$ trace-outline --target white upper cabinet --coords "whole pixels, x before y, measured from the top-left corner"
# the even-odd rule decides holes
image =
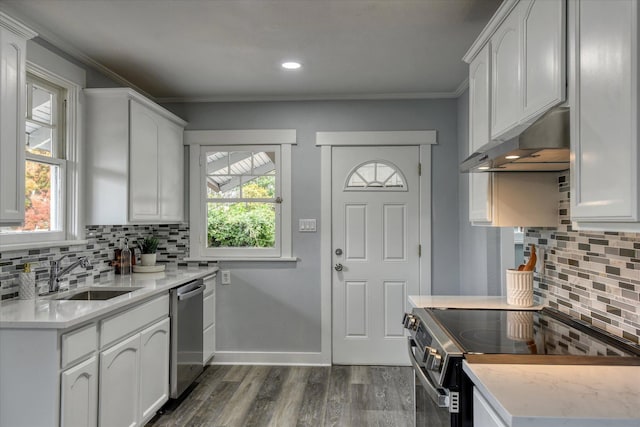
[[[522,94],[523,118],[525,122],[531,123],[552,107],[564,101],[566,97],[566,31],[565,27],[566,5],[565,0],[528,0],[522,2],[521,30],[523,47],[522,68]]]
[[[565,26],[566,4],[565,0],[505,0],[463,59],[469,64],[469,154],[480,151],[488,145],[495,146],[497,142],[516,137],[546,112],[566,99],[566,62],[565,58],[566,30]],[[523,174],[469,173],[469,220],[474,225],[505,226],[555,226],[557,222],[553,195],[558,192],[554,174]],[[518,185],[524,185],[525,190],[518,191]]]
[[[566,62],[565,57],[566,35],[566,0],[505,0],[463,59],[472,66],[477,57],[485,54],[483,50],[489,44],[491,61],[490,74],[490,139],[494,141],[506,140],[517,136],[549,109],[565,101],[566,95]],[[473,72],[470,67],[470,87]]]
[[[469,66],[469,124],[470,154],[476,151],[477,149],[490,142],[490,90],[491,68],[490,45],[487,43],[474,59]]]
[[[498,139],[514,129],[518,124],[522,111],[520,91],[521,82],[520,62],[521,43],[520,8],[516,7],[506,18],[491,38],[492,92],[491,112],[492,112],[491,133],[492,139]]]
[[[570,56],[574,61],[571,67],[571,161],[571,216],[580,229],[624,230],[640,231],[639,193],[638,106],[639,101],[638,74],[638,36],[639,6],[637,0],[595,1],[570,2]]]
[[[184,172],[183,129],[186,123],[171,113],[131,90],[115,89],[85,89],[87,124],[86,177],[85,193],[86,199],[87,224],[167,223],[184,221]]]
[[[469,155],[490,141],[490,71],[491,67],[490,44],[486,44],[470,64],[469,73]],[[469,173],[469,218],[472,223],[479,224],[490,224],[492,219],[491,210],[491,173]]]
[[[25,206],[25,144],[26,60],[26,41],[36,36],[37,34],[8,16],[0,12],[0,165],[0,225],[16,225],[24,222]]]

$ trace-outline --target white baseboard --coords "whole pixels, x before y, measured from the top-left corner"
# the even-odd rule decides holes
[[[294,365],[317,366],[331,366],[331,359],[327,360],[326,356],[319,352],[258,352],[236,351],[216,351],[214,358],[208,363],[211,365],[227,365],[231,364],[238,365]]]

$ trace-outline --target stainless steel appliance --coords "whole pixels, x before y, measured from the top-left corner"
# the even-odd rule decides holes
[[[416,427],[426,426],[435,427],[444,426],[465,427],[473,425],[472,384],[462,370],[462,362],[475,363],[597,364],[640,365],[640,347],[551,308],[545,308],[539,311],[513,310],[454,309],[430,309],[416,308],[404,317],[404,325],[410,332],[408,348],[415,375]]]
[[[170,398],[177,399],[190,386],[203,370],[203,336],[202,332],[203,316],[203,294],[205,287],[201,278],[171,290],[171,341],[170,372]]]
[[[570,139],[569,130],[569,109],[565,107],[556,107],[545,114],[525,130],[520,135],[508,140],[495,140],[484,145],[462,162],[459,171],[467,173],[484,173],[488,172],[559,171],[569,169],[569,143]]]

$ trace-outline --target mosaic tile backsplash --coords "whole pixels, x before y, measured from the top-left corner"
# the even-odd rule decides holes
[[[183,261],[189,252],[189,229],[188,224],[163,225],[87,226],[85,230],[85,239],[89,241],[85,245],[0,252],[0,295],[2,300],[18,298],[19,274],[25,263],[31,263],[32,269],[36,274],[36,282],[41,286],[45,286],[48,278],[49,262],[66,254],[70,254],[63,262],[64,266],[81,256],[88,256],[92,265],[87,270],[79,266],[69,274],[61,285],[73,288],[82,285],[111,280],[114,274],[114,269],[110,264],[115,257],[114,250],[118,248],[123,238],[128,238],[130,247],[138,240],[152,234],[158,237],[159,243],[156,262],[166,264],[168,269],[185,268],[204,265],[209,263],[187,262]]]
[[[534,295],[536,302],[557,309],[632,342],[638,344],[640,340],[640,234],[636,233],[577,231],[572,229],[569,210],[570,206],[569,178],[567,173],[560,173],[558,180],[560,195],[558,227],[554,229],[544,228],[526,228],[525,233],[525,257],[529,258],[529,245],[534,244],[540,249],[544,249],[544,270],[534,274]]]

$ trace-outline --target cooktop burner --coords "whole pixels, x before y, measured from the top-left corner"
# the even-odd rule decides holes
[[[610,345],[605,337],[594,336],[593,331],[583,330],[574,322],[560,321],[547,311],[499,310],[464,309],[450,309],[442,310],[428,310],[466,354],[492,354],[555,355],[638,357],[633,350]]]

